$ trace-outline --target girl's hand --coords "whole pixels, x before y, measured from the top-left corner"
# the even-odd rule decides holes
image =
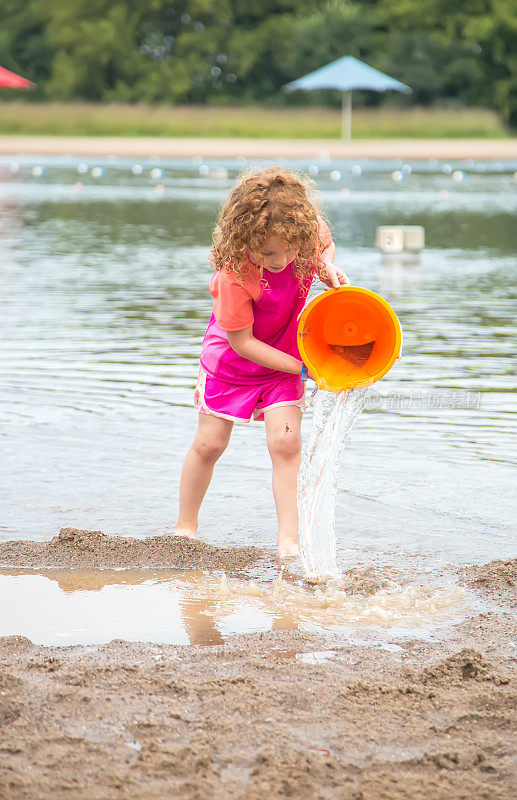
[[[319,276],[321,281],[324,283],[327,288],[338,288],[341,286],[346,285],[351,283],[347,275],[338,267],[332,263],[326,262],[324,267],[320,272]]]

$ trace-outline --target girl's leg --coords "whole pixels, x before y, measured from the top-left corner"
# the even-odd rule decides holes
[[[301,458],[301,424],[302,412],[299,407],[292,405],[270,409],[264,412],[268,448],[272,460],[273,470],[273,491],[278,519],[278,528],[277,545],[280,556],[294,556],[298,554],[297,476]]]
[[[195,537],[198,525],[198,513],[202,502],[211,480],[215,463],[227,447],[233,426],[232,421],[206,414],[199,413],[199,424],[193,442],[185,458],[182,469],[180,481],[180,502],[179,515],[176,525],[176,535],[183,535]]]

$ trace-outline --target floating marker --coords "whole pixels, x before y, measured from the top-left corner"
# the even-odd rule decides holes
[[[323,150],[318,152],[318,160],[327,164],[331,163],[330,153],[329,155],[328,151]]]
[[[383,254],[399,254],[403,252],[404,246],[403,230],[401,226],[378,226],[376,229],[376,246]]]
[[[409,164],[406,164],[402,165],[401,169],[404,174],[408,175],[412,173],[412,168]]]
[[[340,181],[342,177],[342,173],[338,170],[332,170],[330,173],[330,180],[335,181]]]
[[[362,173],[362,169],[360,165],[356,164],[355,164],[351,167],[350,171],[352,175],[356,176],[360,176]]]
[[[215,180],[225,180],[228,176],[228,170],[224,167],[215,167],[209,171],[209,177]]]
[[[452,173],[451,177],[454,181],[459,182],[463,181],[465,177],[465,173],[461,170],[456,170]]]
[[[104,177],[105,173],[105,169],[101,167],[93,167],[90,173],[93,178],[98,179]]]
[[[141,175],[143,171],[143,168],[141,164],[134,164],[131,169],[132,173],[135,175]]]
[[[152,179],[155,180],[159,180],[164,177],[164,173],[163,169],[159,168],[153,168],[150,173]]]
[[[84,188],[84,184],[81,182],[76,182],[73,186],[74,190],[79,191],[83,189]]]
[[[408,253],[414,255],[420,253],[424,247],[425,235],[425,231],[423,226],[413,226],[400,225],[396,226],[378,226],[376,229],[376,246],[383,254],[393,254]]]
[[[442,172],[445,174],[450,175],[452,172],[452,168],[450,164],[444,164],[442,167]]]
[[[18,162],[13,162],[9,164],[9,170],[11,174],[16,174],[20,171],[20,166]]]
[[[403,245],[405,253],[418,254],[424,249],[425,241],[425,230],[423,226],[416,226],[402,225],[403,235]]]
[[[391,179],[396,182],[400,182],[404,180],[404,173],[400,170],[394,170],[391,174]]]
[[[308,170],[309,174],[313,177],[316,177],[319,173],[319,169],[317,165],[311,164],[313,165],[310,165]]]
[[[32,168],[31,173],[34,177],[41,177],[45,174],[45,170],[44,167],[40,166],[36,166]]]
[[[156,186],[155,184],[154,190],[156,194],[164,194],[165,190],[165,186],[162,184],[157,184]]]
[[[208,165],[204,164],[201,164],[198,170],[199,174],[203,176],[207,176],[208,175],[210,170],[209,169]]]
[[[84,163],[80,163],[77,167],[77,172],[80,174],[86,174],[88,171],[88,165]]]

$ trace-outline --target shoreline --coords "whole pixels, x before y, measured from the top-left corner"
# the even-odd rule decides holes
[[[186,158],[198,157],[220,159],[328,158],[333,159],[360,158],[422,160],[435,159],[495,159],[500,160],[517,159],[517,139],[427,139],[353,140],[349,142],[326,139],[314,140],[288,139],[199,138],[116,137],[17,136],[0,136],[0,155],[25,155],[58,156],[63,155],[93,157]]]
[[[336,634],[291,629],[232,635],[219,644],[172,645],[116,640],[101,645],[41,646],[20,635],[0,636],[0,795],[3,800],[65,800],[127,800],[131,797],[153,800],[266,800],[287,795],[295,800],[405,800],[421,796],[431,800],[486,796],[506,800],[516,796],[512,760],[515,737],[512,714],[517,666],[515,656],[517,559],[458,568],[458,580],[490,602],[491,610],[477,613],[425,640],[414,637],[388,645],[344,643]],[[5,542],[0,545],[1,566],[35,563],[78,569],[86,564],[119,563],[127,557],[129,540],[65,528],[51,543]],[[221,565],[253,572],[258,555],[273,567],[274,553],[240,547],[232,565],[231,550],[168,536],[139,541],[134,560],[155,568],[157,560],[171,568],[178,564]],[[366,584],[355,588],[371,592]]]

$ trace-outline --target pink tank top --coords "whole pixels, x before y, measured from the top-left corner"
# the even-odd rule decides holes
[[[297,343],[298,317],[305,303],[310,284],[309,280],[301,295],[299,281],[293,273],[293,261],[282,272],[276,273],[263,270],[269,288],[263,288],[258,298],[252,302],[253,312],[253,333],[254,337],[288,354],[300,359]],[[220,328],[213,313],[202,343],[201,365],[208,375],[233,384],[257,384],[283,373],[264,367],[240,356],[231,348],[225,331]]]

